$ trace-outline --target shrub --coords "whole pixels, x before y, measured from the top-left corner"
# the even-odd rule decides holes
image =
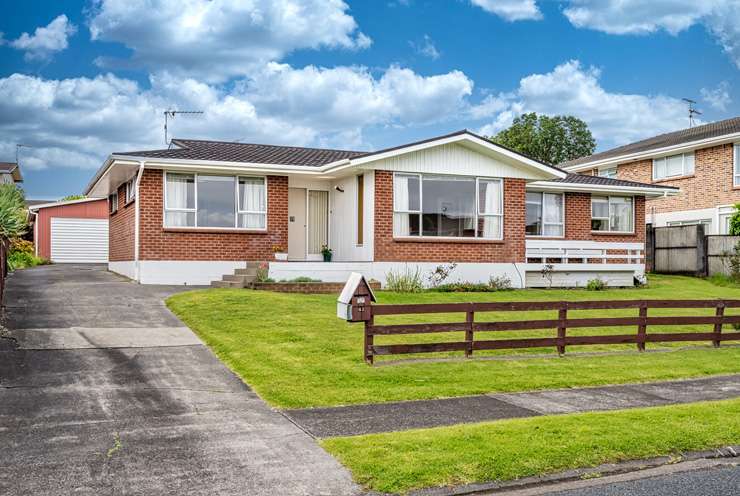
[[[497,291],[487,284],[483,283],[461,282],[457,282],[455,283],[443,284],[433,288],[430,288],[430,291],[449,292],[490,292]]]
[[[386,289],[390,291],[398,292],[417,293],[423,291],[423,286],[421,273],[418,267],[414,270],[407,269],[402,273],[393,271],[393,269],[386,274]]]
[[[10,240],[10,252],[22,252],[30,254],[34,254],[34,244],[30,241],[19,238],[14,238]]]
[[[601,291],[606,289],[607,285],[605,281],[599,278],[595,278],[588,281],[586,286],[586,290],[593,291]]]
[[[491,276],[489,279],[488,285],[492,291],[499,291],[508,290],[512,289],[512,283],[510,278],[504,274],[500,276]]]
[[[265,262],[261,262],[256,270],[256,278],[257,282],[274,282],[272,281],[268,281],[269,277],[269,264]]]
[[[279,282],[294,283],[314,283],[323,282],[319,279],[315,279],[308,277],[304,276],[300,276],[295,278],[282,280]]]
[[[18,238],[13,238],[10,242],[10,246],[8,256],[8,269],[12,271],[13,270],[47,264],[49,263],[49,261],[40,257],[35,256],[34,251],[34,246],[32,242]]]
[[[0,187],[0,236],[11,238],[19,237],[25,233],[27,228],[25,206],[24,196],[22,191],[13,184],[2,184]]]
[[[431,287],[437,287],[447,279],[452,272],[457,266],[457,263],[452,263],[444,265],[438,265],[435,270],[431,272],[427,278]]]

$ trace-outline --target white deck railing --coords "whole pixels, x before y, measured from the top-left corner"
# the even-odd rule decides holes
[[[574,263],[585,264],[597,262],[605,264],[614,261],[631,264],[644,264],[644,243],[626,242],[608,242],[564,240],[543,240],[527,239],[526,244],[526,257],[528,262],[535,259],[544,264],[557,259],[559,263]]]

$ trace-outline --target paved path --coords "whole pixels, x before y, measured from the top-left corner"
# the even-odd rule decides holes
[[[592,411],[601,411],[675,404],[740,397],[740,374],[734,375],[677,381],[598,387],[538,391],[522,393],[494,394],[455,398],[348,406],[344,407],[288,410],[284,412],[297,423],[317,437],[349,436],[380,432],[385,432],[513,418]]]
[[[280,413],[272,410],[242,383],[164,306],[162,299],[183,287],[142,286],[128,282],[99,267],[59,265],[23,270],[11,275],[6,295],[8,339],[0,339],[0,495],[92,494],[346,495],[360,492],[346,471],[308,436]]]

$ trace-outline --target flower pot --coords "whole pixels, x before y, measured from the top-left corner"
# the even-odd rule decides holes
[[[283,253],[277,252],[273,255],[275,255],[275,259],[279,261],[287,261],[288,259],[288,255],[287,253]]]
[[[332,253],[324,253],[323,256],[323,261],[326,262],[331,262],[332,258]]]

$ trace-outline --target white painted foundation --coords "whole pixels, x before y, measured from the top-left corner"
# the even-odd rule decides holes
[[[210,285],[211,281],[221,280],[223,275],[232,274],[236,268],[246,268],[246,261],[140,261],[140,283],[145,284],[195,285]]]
[[[644,264],[575,264],[553,264],[552,281],[552,287],[585,287],[590,280],[599,278],[610,287],[629,287],[634,286],[634,278],[644,279]],[[526,287],[550,287],[550,282],[542,273],[544,264],[526,264]]]
[[[135,265],[134,261],[108,261],[108,270],[115,273],[122,275],[130,279],[135,279]]]

